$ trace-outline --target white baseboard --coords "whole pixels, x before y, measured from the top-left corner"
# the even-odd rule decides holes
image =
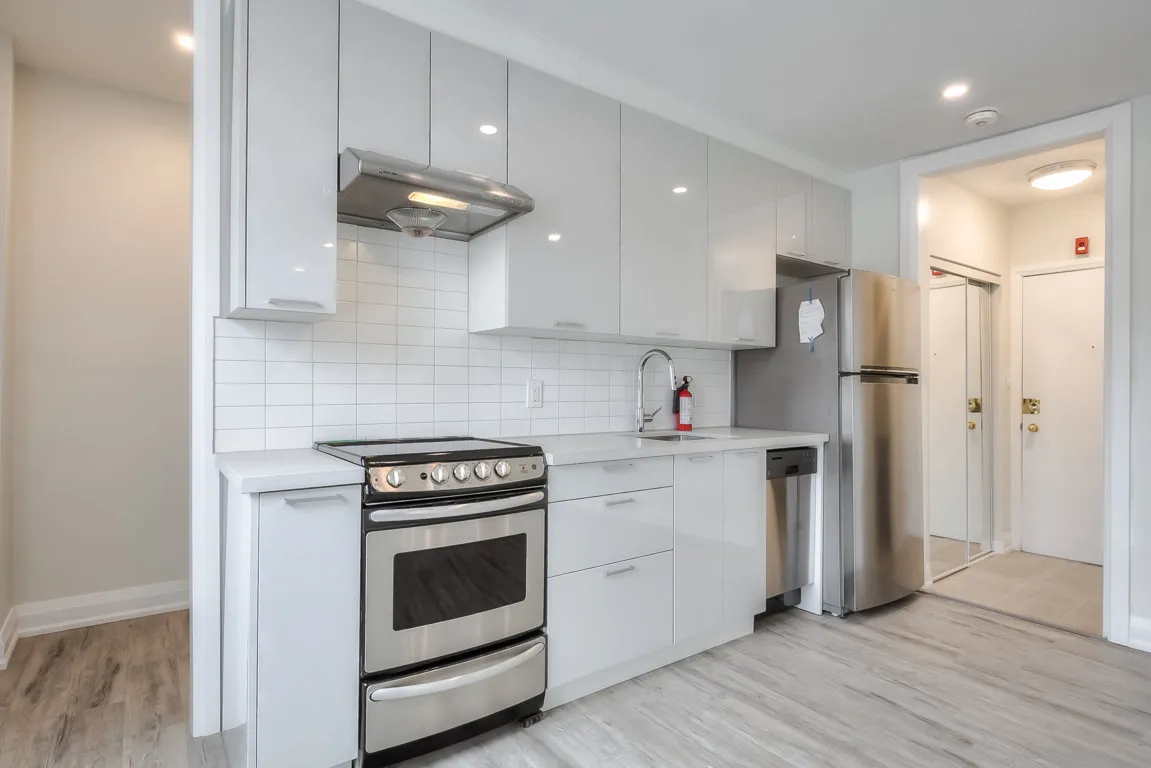
[[[1151,618],[1147,618],[1131,616],[1128,643],[1129,647],[1147,652],[1151,652]]]
[[[14,609],[16,616],[16,634],[21,638],[184,609],[189,605],[187,580],[181,580],[17,605]]]
[[[12,607],[9,611],[0,627],[0,670],[6,669],[11,658],[17,639],[17,619],[16,608]]]

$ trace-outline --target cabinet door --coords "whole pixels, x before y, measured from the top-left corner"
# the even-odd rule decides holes
[[[764,610],[766,595],[766,450],[730,451],[724,454],[724,485],[723,498],[724,520],[724,602],[725,626],[730,629],[751,628],[754,616]]]
[[[809,255],[812,187],[813,181],[812,177],[789,168],[780,167],[777,190],[777,207],[776,250],[777,254],[806,259]]]
[[[823,263],[847,268],[849,262],[848,249],[849,191],[830,183],[818,179],[813,181],[812,196],[812,258]]]
[[[763,158],[715,140],[709,140],[708,173],[708,228],[709,232],[707,322],[707,341],[746,346],[775,346],[775,194],[781,167]]]
[[[627,105],[622,107],[621,148],[620,333],[624,335],[704,341],[706,334],[707,226],[707,137],[698,133]]]
[[[507,178],[507,60],[502,57],[434,32],[431,38],[431,163],[435,167],[466,172],[505,182]]]
[[[247,21],[246,136],[245,147],[244,288],[244,307],[255,310],[286,310],[332,314],[336,313],[336,157],[339,0],[248,0]]]
[[[257,533],[257,582],[255,655],[256,693],[254,727],[258,765],[282,768],[309,768],[339,765],[356,757],[358,748],[360,603],[361,489],[360,485],[260,494]]]
[[[724,624],[724,535],[723,531],[724,463],[722,453],[675,456],[673,502],[674,550],[674,640],[678,642],[706,633],[721,630]]]
[[[429,163],[430,103],[430,31],[354,0],[341,0],[339,31],[339,150],[349,147],[367,150],[423,164]],[[320,38],[317,32],[309,41],[312,45]]]
[[[509,66],[509,118],[508,181],[535,199],[535,211],[507,225],[509,321],[510,326],[614,334],[619,332],[620,103],[512,62]]]

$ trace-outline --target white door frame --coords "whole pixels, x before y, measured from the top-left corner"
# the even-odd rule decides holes
[[[1080,261],[1056,263],[1012,270],[1010,322],[1011,355],[1010,372],[1012,385],[1010,397],[1012,403],[1017,403],[1022,395],[1023,319],[1023,278],[1049,274],[1105,268],[1105,260],[1101,258],[1091,258]],[[1011,469],[1010,505],[1012,544],[1015,549],[1022,549],[1022,437],[1020,429],[1011,429],[1010,434],[1010,451],[1013,458]],[[1019,417],[1019,411],[1013,408],[1008,411],[1014,419]]]
[[[1130,500],[1131,324],[1132,149],[1131,106],[1129,102],[907,160],[900,164],[900,274],[926,291],[930,281],[929,257],[920,258],[917,213],[920,176],[937,174],[1021,156],[1103,135],[1106,142],[1106,218],[1107,264],[1105,277],[1104,466],[1104,637],[1115,643],[1130,645],[1130,584],[1131,528]],[[923,419],[923,498],[930,499],[927,470],[928,424]],[[926,301],[921,308],[923,329],[927,327]],[[925,388],[930,388],[930,380],[923,378]],[[921,334],[925,346],[928,334]]]

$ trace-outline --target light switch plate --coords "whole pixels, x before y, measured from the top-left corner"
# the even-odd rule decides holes
[[[538,408],[543,406],[543,380],[529,380],[527,383],[526,402],[526,406],[530,408]]]

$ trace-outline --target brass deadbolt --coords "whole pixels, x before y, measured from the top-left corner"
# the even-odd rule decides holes
[[[1030,423],[1027,428],[1029,432],[1035,433],[1039,431],[1039,426],[1034,423]]]
[[[968,409],[969,413],[976,414],[982,412],[982,402],[981,398],[968,398]]]
[[[1022,413],[1026,415],[1040,414],[1040,400],[1036,398],[1022,398]]]

